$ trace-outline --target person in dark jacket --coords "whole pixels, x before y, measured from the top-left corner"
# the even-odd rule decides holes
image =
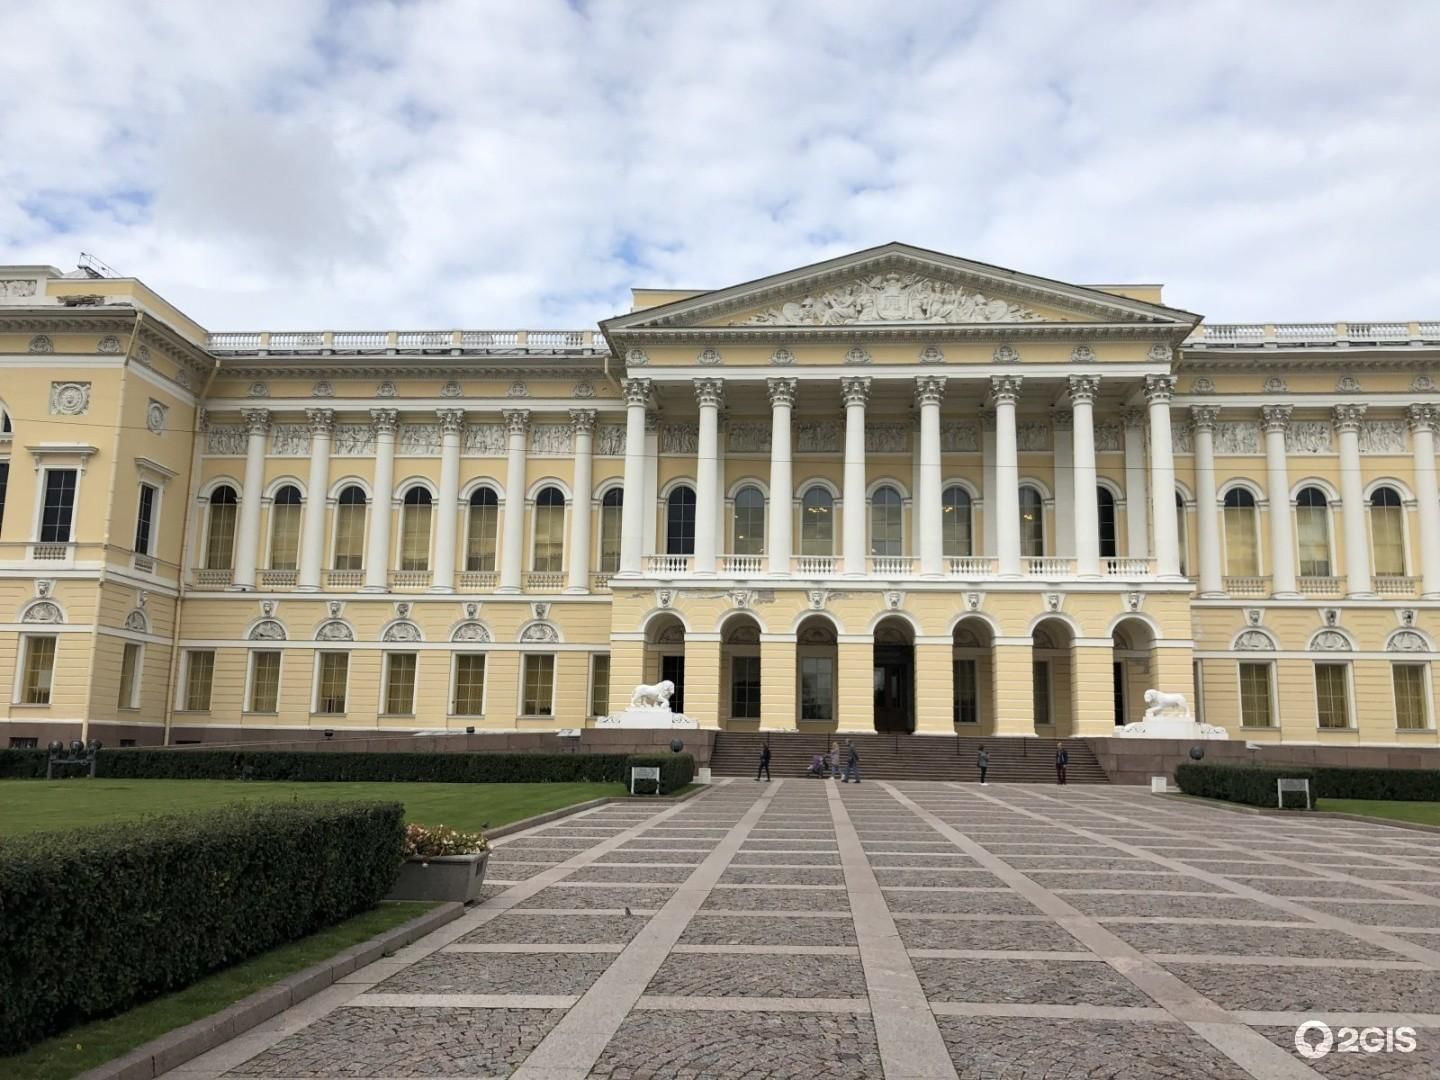
[[[771,780],[770,770],[771,749],[768,743],[763,744],[756,776],[756,782],[760,780],[762,771],[767,781]]]
[[[1055,761],[1057,773],[1057,784],[1062,785],[1066,785],[1066,767],[1068,764],[1068,752],[1062,743],[1058,747]]]
[[[861,782],[859,763],[859,756],[852,740],[847,740],[844,776],[841,782],[848,783],[852,777],[857,784]]]
[[[977,758],[977,765],[980,775],[980,785],[986,786],[986,778],[989,762],[989,757],[988,750],[982,745],[979,750]]]

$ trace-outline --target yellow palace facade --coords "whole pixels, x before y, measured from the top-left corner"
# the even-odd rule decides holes
[[[1440,321],[1218,325],[1162,303],[1158,285],[1071,285],[896,243],[719,290],[636,290],[633,310],[583,331],[207,331],[134,279],[0,266],[0,732],[12,746],[82,737],[135,745],[322,737],[326,733],[577,729],[625,706],[636,683],[675,682],[675,705],[707,729],[1103,736],[1142,715],[1146,688],[1185,693],[1200,719],[1257,742],[1435,746],[1440,534],[1434,435],[1440,412]]]

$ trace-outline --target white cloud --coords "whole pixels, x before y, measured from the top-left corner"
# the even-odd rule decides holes
[[[582,326],[626,308],[630,285],[720,286],[895,238],[1068,281],[1165,280],[1169,301],[1223,320],[1434,317],[1440,313],[1433,178],[1440,170],[1440,72],[1417,46],[1440,31],[1440,9],[1421,4],[1386,6],[1383,19],[1341,3],[1173,4],[760,2],[684,3],[429,0],[352,3],[288,0],[219,5],[153,0],[12,1],[0,8],[11,107],[0,113],[0,261],[69,263],[82,248],[142,278],[210,327]]]

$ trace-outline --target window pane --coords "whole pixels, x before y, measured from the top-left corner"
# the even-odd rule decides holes
[[[540,572],[559,572],[563,570],[565,504],[563,495],[556,488],[545,488],[539,494],[536,501],[534,532],[533,570]]]
[[[951,486],[942,493],[942,523],[943,553],[945,557],[965,557],[973,554],[972,541],[972,509],[970,497],[962,488]]]
[[[1402,575],[1406,574],[1404,548],[1404,512],[1397,497],[1391,489],[1382,489],[1373,495],[1370,513],[1375,563],[1375,572],[1379,574]],[[1379,499],[1382,491],[1388,493],[1388,498]],[[1394,504],[1390,505],[1390,498],[1393,498]]]
[[[1347,681],[1348,664],[1316,664],[1315,671],[1318,723],[1321,728],[1349,728]]]
[[[406,496],[402,511],[402,536],[400,569],[407,571],[424,571],[429,569],[429,562],[432,508],[429,493],[421,489],[411,489]]]
[[[1097,488],[1097,497],[1099,532],[1099,553],[1102,558],[1115,558],[1118,554],[1118,545],[1116,523],[1116,510],[1114,496],[1107,488]]]
[[[763,554],[765,549],[765,499],[759,488],[747,487],[737,493],[734,503],[734,521],[733,554],[756,555]]]
[[[834,719],[834,660],[830,657],[801,657],[800,662],[801,719],[828,721]]]
[[[610,678],[610,656],[606,654],[597,654],[592,659],[591,673],[592,671],[590,710],[590,716],[608,716],[608,709]]]
[[[152,485],[140,484],[136,531],[133,551],[140,554],[150,554],[153,527],[153,518],[156,490]],[[3,503],[3,496],[0,496],[0,503]]]
[[[1028,557],[1042,557],[1045,553],[1043,503],[1039,492],[1031,487],[1021,487],[1019,493],[1021,555]]]
[[[22,700],[25,704],[48,705],[51,700],[54,661],[56,652],[56,639],[52,637],[35,637],[27,639],[27,647]]]
[[[801,534],[801,554],[808,556],[831,556],[834,552],[833,535],[834,515],[833,498],[828,490],[820,487],[812,487],[805,492],[802,500],[800,530]]]
[[[1050,663],[1046,661],[1035,661],[1032,666],[1032,680],[1034,723],[1039,724],[1052,724],[1050,708]]]
[[[1270,727],[1274,725],[1271,689],[1271,665],[1267,663],[1239,663],[1239,676],[1241,707],[1241,721],[1243,726]]]
[[[316,712],[322,714],[341,714],[345,713],[348,673],[348,653],[321,653]]]
[[[874,493],[871,500],[871,554],[878,556],[898,556],[903,554],[902,519],[902,503],[900,495],[894,488],[880,487]]]
[[[554,657],[549,655],[526,655],[524,659],[525,674],[522,714],[526,716],[552,716],[553,702]]]
[[[270,568],[278,570],[297,570],[302,509],[298,490],[288,486],[278,492],[271,511],[271,545]]]
[[[483,716],[485,665],[486,658],[484,654],[458,654],[456,660],[455,691],[452,712],[458,716]]]
[[[1328,506],[1326,498],[1318,489],[1307,487],[1299,492],[1297,497],[1296,520],[1297,543],[1299,558],[1299,571],[1302,576],[1329,576],[1331,572],[1330,550],[1328,527]]]
[[[209,526],[207,536],[205,567],[209,569],[232,569],[237,518],[237,502],[234,490],[226,486],[217,489],[211,496],[209,507]]]
[[[1177,491],[1176,496],[1177,538],[1180,560],[1180,571],[1182,575],[1189,575],[1189,556],[1184,497]],[[1144,507],[1130,509],[1130,513],[1145,514]]]
[[[620,565],[623,518],[623,492],[617,488],[612,488],[603,498],[601,508],[599,557],[598,570],[603,573],[613,573],[618,572]]]
[[[0,462],[0,527],[3,527],[4,514],[8,484],[9,462]]]
[[[185,709],[189,711],[208,711],[210,707],[214,664],[214,653],[210,651],[196,651],[188,653],[186,697]]]
[[[71,534],[77,473],[72,469],[53,469],[46,472],[45,492],[39,541],[47,543],[67,543],[71,538]]]
[[[366,503],[364,494],[358,487],[350,486],[343,491],[338,501],[335,525],[335,539],[334,570],[358,570],[363,568],[364,537],[366,524]]]
[[[123,648],[120,675],[118,699],[117,703],[120,708],[136,708],[137,678],[139,674],[139,666],[141,645],[128,641]]]
[[[667,499],[666,551],[670,554],[689,555],[694,554],[696,495],[691,488],[682,487],[674,490]]]
[[[417,659],[416,654],[387,654],[386,660],[387,666],[385,712],[391,715],[407,715],[414,713],[414,699]]]
[[[1259,574],[1256,510],[1253,498],[1247,490],[1234,489],[1225,496],[1224,520],[1226,551],[1226,574],[1230,576],[1254,576]]]
[[[731,660],[731,718],[759,719],[761,714],[761,662],[759,656],[733,656]]]
[[[974,659],[954,660],[953,670],[954,690],[954,721],[958,723],[977,723],[979,719],[978,710],[977,665]]]
[[[281,660],[281,654],[278,650],[252,653],[251,695],[248,709],[252,712],[273,713],[278,710],[278,696]]]
[[[494,491],[482,487],[473,493],[470,500],[467,533],[466,570],[473,572],[493,572],[496,568],[497,533],[498,527],[498,499]]]
[[[1425,688],[1425,664],[1397,664],[1392,667],[1397,729],[1421,729],[1427,727],[1427,708]]]

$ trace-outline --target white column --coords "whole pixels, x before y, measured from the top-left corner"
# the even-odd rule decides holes
[[[1053,491],[1055,522],[1052,553],[1058,556],[1071,557],[1075,556],[1074,451],[1074,417],[1072,412],[1057,410],[1053,415]]]
[[[871,385],[870,377],[845,377],[841,379],[842,397],[846,413],[846,421],[843,466],[843,572],[850,576],[863,576],[866,571],[866,519],[864,510],[866,498],[865,416]]]
[[[388,575],[390,560],[390,542],[393,511],[394,467],[395,440],[398,429],[398,409],[370,409],[375,435],[374,491],[367,546],[364,590],[384,592],[388,589]]]
[[[298,591],[315,591],[320,589],[323,569],[330,459],[334,426],[334,411],[329,409],[308,409],[306,413],[311,435],[308,487],[302,523],[302,547],[297,587]]]
[[[574,440],[573,498],[571,524],[567,592],[582,593],[589,591],[593,480],[593,436],[597,415],[594,409],[570,409]]]
[[[1288,405],[1262,406],[1262,422],[1266,447],[1268,522],[1270,536],[1271,594],[1278,597],[1298,597],[1293,517],[1290,508],[1286,435],[1292,408]]]
[[[1136,558],[1147,558],[1150,550],[1148,528],[1149,499],[1146,478],[1144,439],[1145,412],[1137,409],[1127,409],[1122,415],[1124,438],[1124,461],[1126,481],[1127,537],[1127,555]]]
[[[1375,595],[1371,575],[1366,509],[1358,433],[1367,406],[1360,404],[1335,405],[1334,412],[1335,426],[1339,436],[1339,462],[1341,481],[1342,512],[1346,557],[1347,597],[1370,597]]]
[[[772,441],[769,479],[770,501],[768,521],[768,564],[770,574],[789,575],[793,544],[793,490],[791,420],[798,384],[795,378],[773,378],[766,381],[772,408]]]
[[[982,545],[975,554],[993,557],[997,550],[996,517],[996,478],[995,474],[996,454],[996,414],[993,408],[984,408],[980,412],[982,459],[982,488],[981,492],[983,532]]]
[[[1150,435],[1150,471],[1152,515],[1157,573],[1159,577],[1180,580],[1175,499],[1175,483],[1170,408],[1176,381],[1171,375],[1150,375],[1145,378],[1145,393],[1149,407]]]
[[[524,544],[524,521],[526,510],[526,455],[530,411],[522,409],[502,410],[507,429],[507,467],[500,574],[498,592],[513,593],[521,591]]]
[[[1409,420],[1412,433],[1415,490],[1418,508],[1420,564],[1422,579],[1422,595],[1426,598],[1440,598],[1440,486],[1437,482],[1436,457],[1434,432],[1440,417],[1440,411],[1432,404],[1415,404],[1410,407]]]
[[[651,390],[651,380],[631,378],[622,382],[627,408],[620,568],[617,577],[636,577],[640,575],[642,566],[644,524],[647,502],[645,495],[646,404]]]
[[[465,410],[458,408],[444,408],[436,411],[441,427],[441,463],[436,521],[437,541],[431,592],[454,592],[457,549],[460,455],[460,444],[466,417]]]
[[[659,504],[659,483],[658,470],[660,417],[656,410],[647,410],[644,415],[644,454],[642,474],[643,500],[642,521],[642,550],[645,554],[660,553],[664,545],[663,534],[658,533],[657,524]]]
[[[1016,428],[1016,408],[1022,385],[1022,375],[994,375],[991,380],[996,422],[995,443],[995,480],[993,498],[996,532],[996,552],[1000,577],[1020,577],[1020,534],[1018,484],[1018,458]],[[987,495],[987,513],[992,500]]]
[[[719,479],[718,416],[723,393],[723,381],[716,378],[698,378],[693,381],[699,413],[697,449],[695,544],[693,571],[696,575],[713,576],[716,570],[716,525]]]
[[[1220,410],[1219,406],[1197,405],[1191,407],[1191,423],[1193,431],[1197,517],[1198,577],[1199,595],[1203,597],[1225,596],[1220,555],[1221,524],[1218,506],[1214,453],[1214,430]]]
[[[258,551],[260,543],[261,510],[263,495],[266,440],[270,425],[270,412],[265,409],[247,409],[242,414],[248,430],[247,450],[236,542],[235,564],[232,580],[232,588],[248,590],[255,588]]]
[[[1099,577],[1100,571],[1097,471],[1094,434],[1093,404],[1099,388],[1100,377],[1091,375],[1073,375],[1068,379],[1073,419],[1073,508],[1075,535],[1074,543],[1078,575],[1082,577]]]
[[[941,512],[942,470],[940,431],[940,413],[946,382],[946,376],[926,375],[915,378],[915,396],[920,415],[918,484],[916,488],[918,497],[912,504],[921,575],[929,577],[941,577],[944,573],[942,516]]]

